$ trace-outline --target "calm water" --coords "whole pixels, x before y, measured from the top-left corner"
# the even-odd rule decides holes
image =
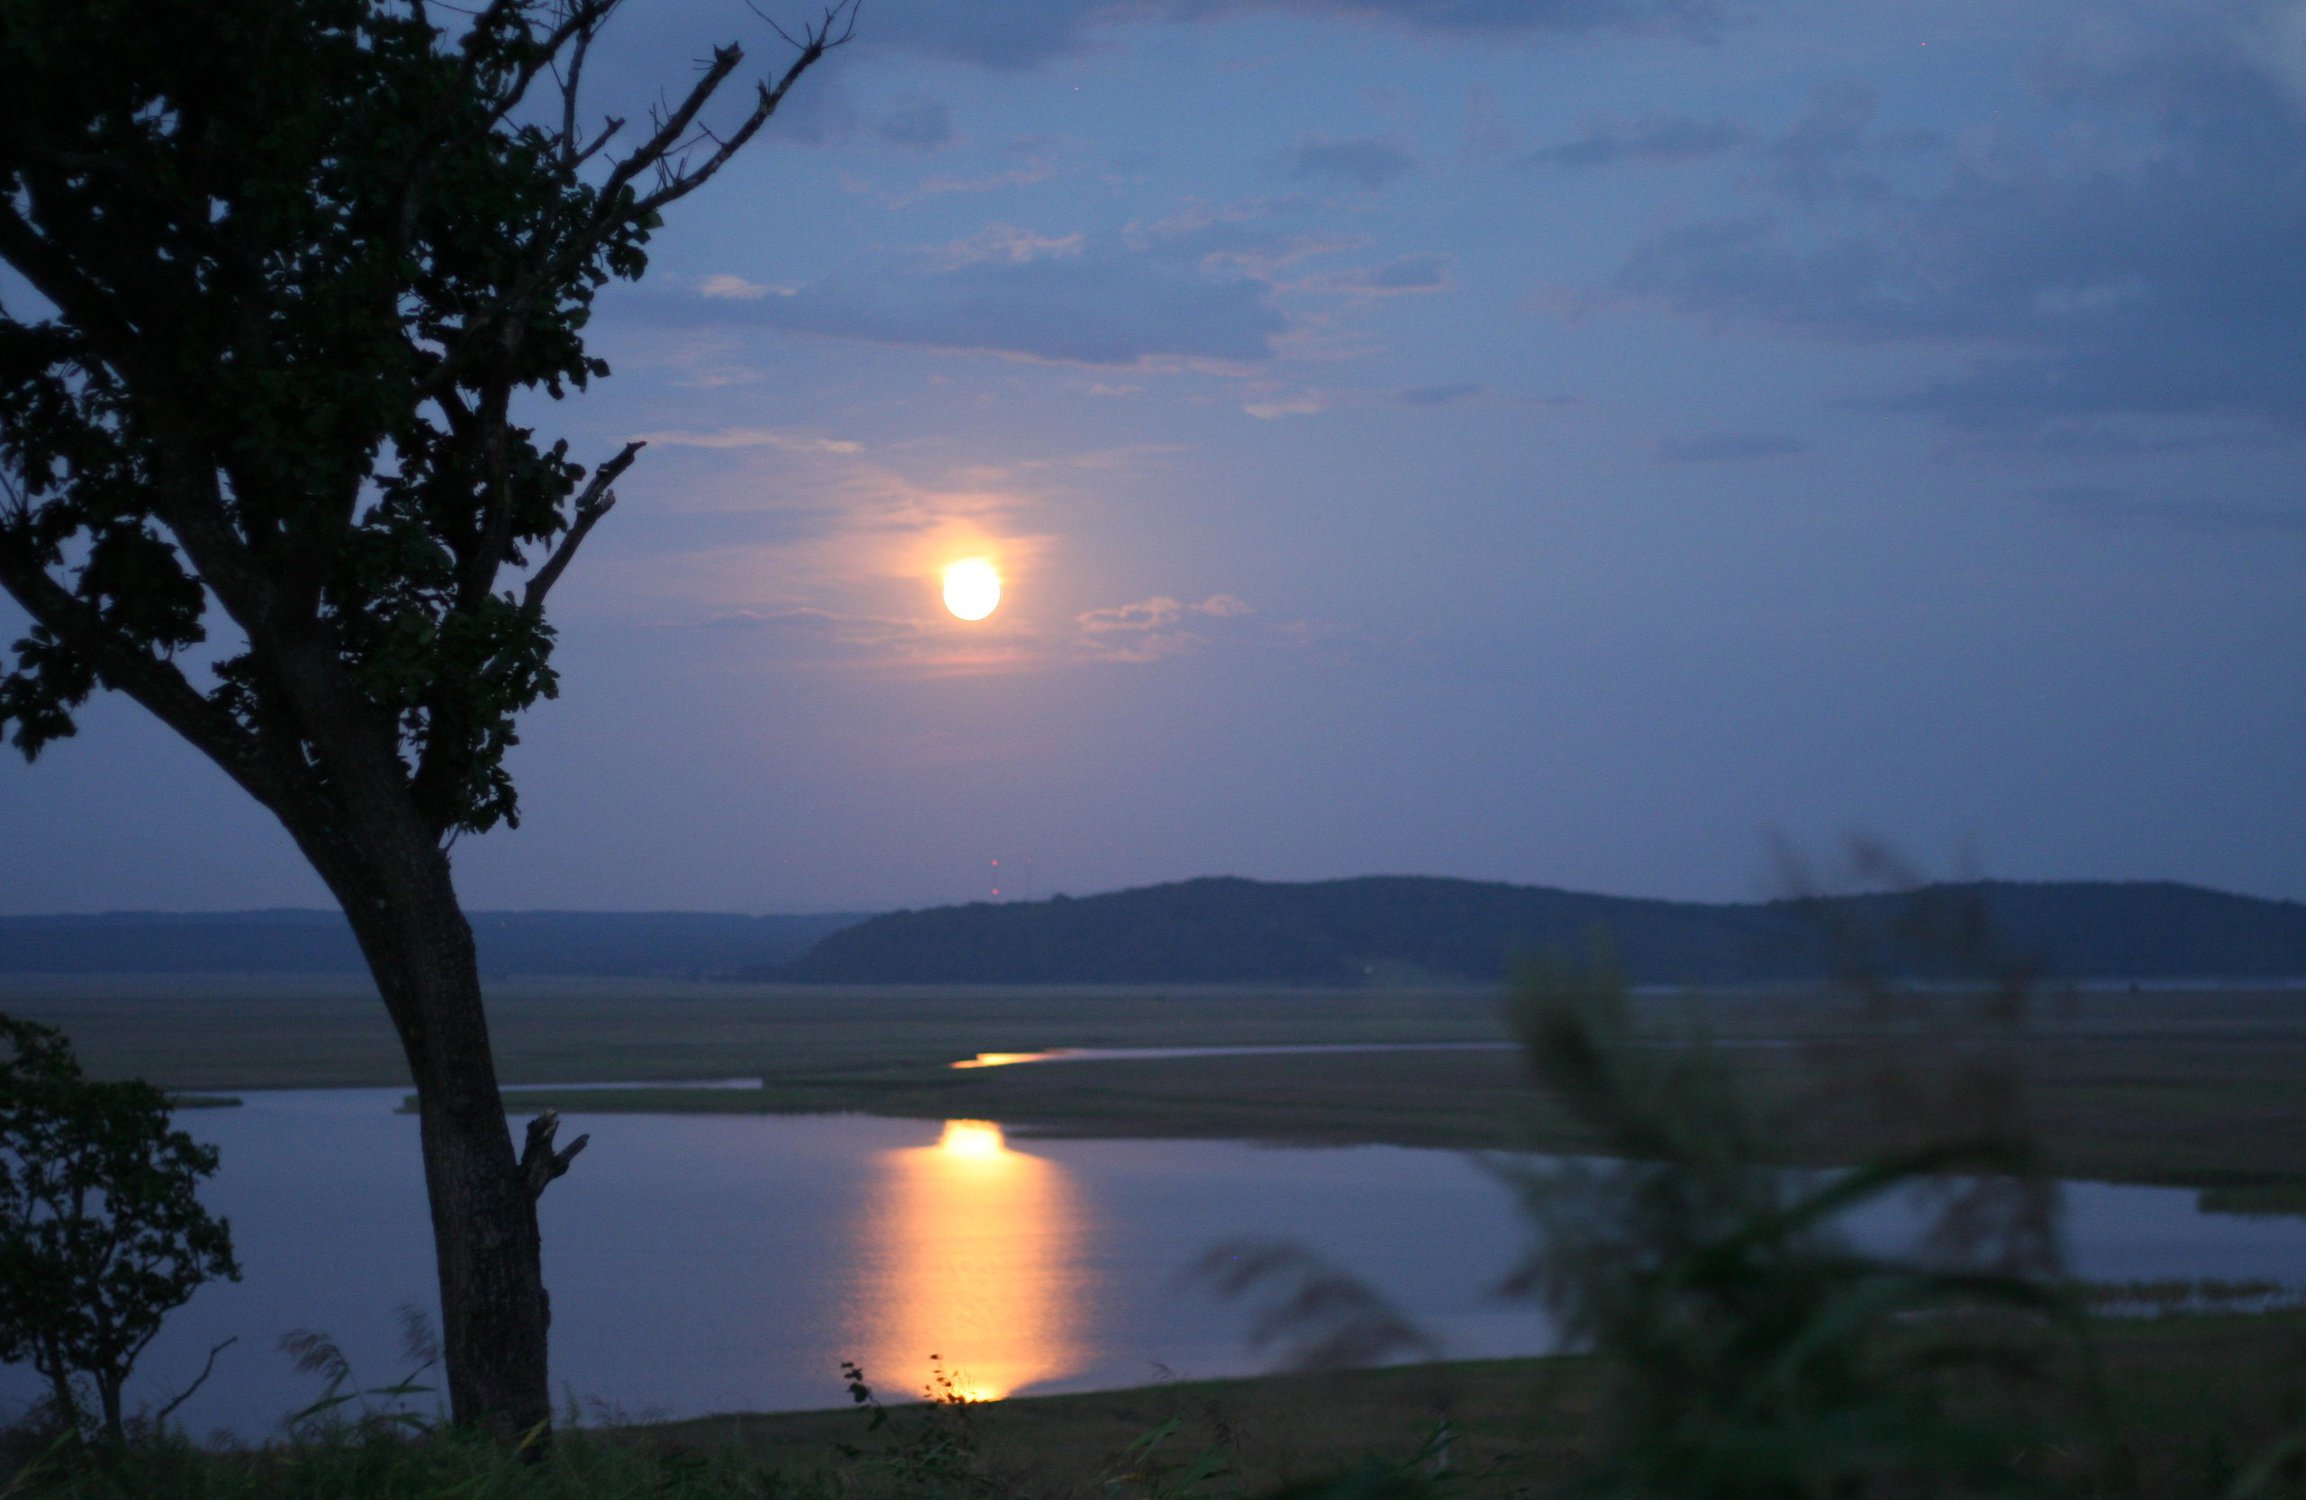
[[[563,1132],[592,1131],[593,1145],[542,1200],[556,1379],[586,1405],[633,1416],[840,1405],[840,1361],[856,1358],[886,1392],[918,1390],[936,1353],[978,1394],[1082,1389],[1257,1370],[1264,1363],[1244,1345],[1250,1314],[1189,1280],[1184,1273],[1214,1242],[1241,1234],[1296,1239],[1365,1277],[1459,1356],[1538,1352],[1549,1334],[1535,1310],[1487,1297],[1525,1241],[1505,1193],[1476,1165],[1453,1153],[1387,1148],[1269,1148],[1219,1141],[1005,1141],[997,1127],[841,1117],[570,1116]],[[192,1378],[211,1343],[237,1335],[210,1383],[177,1414],[193,1428],[260,1437],[319,1392],[276,1348],[282,1334],[303,1327],[335,1335],[367,1384],[400,1376],[397,1308],[434,1305],[414,1119],[394,1114],[401,1090],[250,1093],[245,1107],[179,1117],[224,1153],[206,1200],[232,1221],[246,1280],[201,1290],[144,1356],[130,1401],[157,1404]],[[2295,1286],[2306,1273],[2306,1220],[2201,1215],[2188,1191],[2077,1184],[2067,1194],[2074,1269],[2091,1279],[2264,1278]],[[30,1391],[23,1371],[0,1371],[0,1398],[13,1410]]]

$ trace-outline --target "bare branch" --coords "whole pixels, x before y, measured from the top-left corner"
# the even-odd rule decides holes
[[[156,1428],[197,1391],[212,1373],[218,1354],[238,1341],[236,1334],[214,1345],[209,1351],[201,1372],[186,1389],[162,1406],[153,1416],[152,1423]]]
[[[616,499],[607,487],[631,467],[644,443],[638,440],[628,443],[619,454],[599,467],[577,498],[572,523],[549,558],[527,584],[522,605],[530,611],[541,610],[547,594],[570,563],[576,551],[595,524],[612,509]]]
[[[578,31],[573,40],[566,78],[560,78],[556,67],[562,98],[562,123],[559,135],[560,153],[565,164],[572,166],[583,158],[577,153],[578,126],[577,121],[583,69],[598,27],[586,26]]]
[[[554,1139],[560,1120],[559,1112],[548,1109],[528,1123],[519,1171],[532,1200],[538,1198],[550,1183],[568,1172],[573,1160],[589,1143],[589,1135],[579,1135],[565,1147],[554,1150]]]
[[[682,150],[694,120],[744,59],[741,46],[715,49],[712,63],[675,109],[652,113],[658,124],[648,139],[617,163],[602,186],[593,215],[582,231],[565,240],[539,247],[539,261],[492,306],[474,313],[416,388],[416,397],[423,400],[454,384],[488,344],[496,329],[523,310],[566,264],[591,254],[618,226],[652,214],[705,184],[759,131],[800,77],[829,51],[853,39],[859,0],[837,0],[797,39],[772,22],[768,24],[799,51],[775,82],[757,84],[755,104],[741,123],[697,169],[674,168],[666,159]],[[654,168],[660,185],[628,206],[620,200],[636,178]],[[544,39],[556,51],[577,35],[573,23],[558,27]],[[591,0],[586,10],[598,25],[622,0]],[[624,122],[614,119],[579,160],[593,155]]]
[[[623,191],[645,168],[660,165],[685,137],[693,121],[743,59],[742,47],[733,44],[714,49],[710,64],[677,106],[661,115],[653,136],[618,164],[604,184],[594,224],[603,229],[626,215],[618,200]]]
[[[829,51],[852,40],[859,0],[841,0],[827,9],[818,25],[805,31],[798,42],[770,21],[781,37],[798,47],[798,53],[775,83],[758,83],[754,108],[726,138],[714,137],[718,147],[699,168],[674,170],[667,184],[640,201],[642,212],[654,212],[695,190],[713,177],[765,125],[799,78]]]
[[[570,0],[568,11],[560,23],[535,40],[530,58],[517,70],[489,113],[489,124],[500,122],[519,106],[537,77],[553,65],[563,48],[587,32],[596,31],[621,4],[623,0]],[[480,41],[499,18],[526,7],[530,0],[491,0],[467,30],[464,45],[467,80],[478,70]]]
[[[602,130],[593,141],[568,159],[568,165],[573,168],[582,164],[596,154],[622,129],[625,122],[623,117],[606,117]]]

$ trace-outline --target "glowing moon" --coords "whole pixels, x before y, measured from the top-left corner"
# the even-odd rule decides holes
[[[995,610],[1001,599],[1002,583],[999,573],[990,561],[981,557],[952,562],[943,572],[943,598],[946,606],[953,615],[965,621],[978,621],[986,618]]]

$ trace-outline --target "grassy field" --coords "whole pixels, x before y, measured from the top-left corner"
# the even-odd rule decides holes
[[[1017,1399],[972,1409],[970,1423],[980,1465],[998,1493],[1050,1497],[1101,1494],[1134,1464],[1126,1448],[1150,1430],[1175,1421],[1156,1461],[1181,1466],[1205,1451],[1223,1452],[1241,1489],[1254,1494],[1365,1462],[1398,1463],[1416,1453],[1445,1419],[1453,1434],[1449,1464],[1466,1490],[1476,1495],[1524,1495],[1549,1489],[1574,1476],[1593,1403],[1590,1366],[1578,1358],[1479,1361],[1228,1381],[1186,1382],[1105,1393]],[[2137,1467],[2140,1494],[2215,1497],[2247,1460],[2296,1426],[2306,1388],[2306,1313],[2106,1320],[2098,1323],[2114,1422]],[[934,1410],[897,1411],[891,1430],[867,1439],[856,1411],[721,1417],[652,1429],[652,1441],[739,1446],[790,1472],[821,1465],[833,1444],[846,1442],[885,1457],[941,1418]]]
[[[1205,1382],[1178,1382],[1092,1394],[1020,1398],[974,1406],[895,1406],[877,1429],[862,1409],[716,1417],[667,1424],[563,1431],[559,1459],[539,1470],[472,1446],[324,1436],[296,1446],[206,1454],[180,1445],[132,1451],[117,1464],[28,1475],[10,1469],[40,1456],[41,1445],[0,1435],[0,1493],[93,1499],[155,1494],[266,1497],[488,1495],[609,1500],[626,1495],[790,1496],[797,1500],[916,1500],[929,1495],[995,1500],[1203,1500],[1254,1495],[1374,1469],[1447,1476],[1442,1487],[1420,1493],[1488,1500],[1568,1491],[1588,1456],[1597,1374],[1588,1360],[1571,1357],[1467,1362]],[[2306,1314],[2111,1320],[2097,1325],[2114,1430],[2136,1480],[2124,1493],[2222,1500],[2236,1473],[2296,1426],[2306,1382]],[[1447,1422],[1446,1450],[1431,1441]]]
[[[949,1062],[980,1052],[1046,1048],[1497,1040],[1508,1037],[1497,993],[1484,989],[1350,991],[1110,988],[995,990],[753,986],[646,981],[531,981],[496,984],[490,1010],[501,1070],[519,1109],[857,1111],[912,1117],[997,1119],[1023,1132],[1576,1149],[1579,1139],[1532,1100],[1512,1052],[1416,1052],[1098,1062],[956,1071]],[[2296,1210],[2306,1178],[2306,989],[2072,992],[2039,1000],[2009,1055],[2026,1076],[2037,1124],[2057,1170],[2068,1175],[2213,1187],[2230,1206]],[[345,980],[105,979],[0,981],[0,1009],[64,1026],[95,1073],[144,1075],[171,1089],[209,1093],[236,1088],[403,1084],[407,1078],[381,1007],[366,986]],[[1866,1092],[1885,1045],[1898,1053],[1901,1034],[1862,1024],[1847,1001],[1792,995],[1645,996],[1644,1023],[1662,1029],[1700,1022],[1724,1043],[1754,1089],[1792,1099],[1794,1077],[1841,1069],[1849,1096]],[[535,1092],[536,1084],[758,1077],[760,1090],[647,1089],[612,1094]],[[1787,1133],[1806,1156],[1829,1160],[1852,1139],[1840,1118],[1793,1111]],[[1934,1065],[1926,1052],[1904,1051],[1905,1064]]]

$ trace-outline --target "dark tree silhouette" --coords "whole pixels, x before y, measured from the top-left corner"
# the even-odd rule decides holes
[[[582,339],[594,295],[610,278],[637,278],[662,210],[703,184],[753,138],[801,75],[847,37],[848,0],[795,37],[784,65],[745,89],[739,47],[717,48],[692,83],[639,124],[588,121],[580,93],[587,56],[622,0],[496,0],[437,19],[426,0],[9,0],[0,29],[0,258],[20,279],[0,293],[0,581],[34,621],[0,687],[0,725],[28,757],[73,729],[72,712],[99,687],[125,693],[190,742],[279,819],[346,911],[396,1027],[418,1092],[453,1415],[509,1436],[549,1431],[546,1324],[534,1201],[572,1156],[541,1120],[517,1157],[502,1112],[472,944],[447,855],[456,835],[518,821],[505,755],[520,712],[555,689],[545,601],[636,455],[633,444],[589,470],[512,418],[516,393],[564,394],[607,372]]]
[[[48,1383],[58,1418],[77,1424],[84,1415],[73,1378],[84,1373],[95,1384],[104,1430],[117,1441],[122,1433],[121,1389],[135,1361],[158,1332],[164,1317],[209,1279],[239,1279],[227,1223],[211,1217],[196,1199],[197,1185],[217,1168],[217,1152],[171,1126],[167,1099],[143,1081],[99,1082],[86,1079],[63,1034],[51,1028],[0,1015],[0,1361],[31,1364]]]

